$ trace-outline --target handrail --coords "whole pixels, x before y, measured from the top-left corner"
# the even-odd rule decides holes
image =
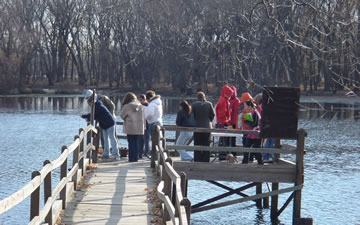
[[[31,181],[19,190],[6,198],[0,201],[0,214],[4,213],[19,204],[31,195],[31,202],[36,204],[34,208],[31,205],[30,210],[35,210],[34,213],[31,212],[32,217],[29,224],[40,224],[45,218],[45,222],[49,224],[53,224],[52,217],[48,214],[52,212],[52,208],[57,196],[66,189],[67,183],[72,180],[74,181],[74,188],[76,188],[78,180],[74,179],[80,168],[83,175],[86,167],[84,169],[84,160],[87,156],[90,150],[93,154],[98,154],[93,151],[97,149],[99,141],[98,128],[95,128],[92,124],[83,129],[80,129],[79,136],[75,136],[74,142],[68,147],[63,147],[63,151],[59,157],[52,161],[45,161],[46,163],[40,171],[34,174],[38,175],[31,179]],[[60,181],[55,188],[51,190],[51,176],[52,171],[60,167],[67,166],[67,160],[71,153],[74,154],[73,158],[74,161],[70,171],[68,173],[65,169],[66,176],[62,177]],[[41,184],[44,184],[44,189],[45,193],[50,193],[50,195],[45,199],[46,201],[44,206],[40,212],[38,210],[40,206],[40,189]],[[87,144],[84,150],[84,138],[90,131],[93,135],[87,136],[93,140],[87,140]],[[37,192],[36,199],[33,199],[33,194]],[[89,157],[89,162],[90,164],[93,158]],[[62,201],[66,201],[66,199],[61,199]],[[50,186],[50,190],[46,189]]]
[[[261,132],[254,130],[256,131],[250,130],[245,130],[231,129],[215,128],[211,128],[191,127],[182,127],[174,125],[163,125],[164,128],[169,131],[183,131],[196,132],[215,133],[219,133],[238,134],[258,134]],[[123,125],[123,122],[117,121],[116,124],[119,125]]]
[[[157,151],[158,158],[157,165],[158,170],[161,180],[158,186],[157,191],[159,199],[163,200],[164,206],[164,210],[163,214],[165,220],[171,220],[173,224],[186,225],[190,224],[190,205],[184,205],[183,202],[190,202],[186,197],[186,192],[181,188],[185,185],[182,185],[181,177],[175,170],[172,165],[172,160],[165,151],[163,147],[163,143],[167,141],[163,136],[159,126],[154,127],[157,131],[155,135],[157,135],[157,143],[155,144],[155,148]]]
[[[200,150],[204,151],[204,150],[212,152],[227,152],[246,153],[244,152],[255,153],[259,152],[266,153],[271,153],[292,154],[296,154],[296,149],[290,147],[284,146],[281,148],[259,148],[239,147],[217,147],[201,146],[197,146],[177,145],[167,145],[167,150],[182,150],[193,151]]]

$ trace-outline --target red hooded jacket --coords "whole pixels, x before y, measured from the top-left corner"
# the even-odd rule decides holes
[[[238,111],[241,104],[240,105],[240,101],[237,96],[237,90],[235,86],[231,86],[231,88],[233,91],[233,93],[230,99],[230,108],[231,114],[230,121],[230,125],[237,125],[238,115]]]
[[[216,113],[216,119],[218,123],[219,121],[222,125],[226,124],[229,124],[230,120],[230,105],[229,101],[231,96],[233,92],[231,88],[229,86],[225,85],[221,90],[221,95],[216,105],[216,109],[215,107]]]

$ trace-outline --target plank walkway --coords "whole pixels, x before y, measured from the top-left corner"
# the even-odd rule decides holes
[[[148,190],[152,189],[156,187],[155,181],[155,177],[152,173],[149,160],[144,160],[134,163],[129,163],[124,158],[119,161],[111,161],[98,163],[96,168],[92,169],[85,178],[81,190],[76,192],[76,194],[68,204],[64,212],[61,223],[68,225],[74,224],[99,225],[111,225],[120,224],[124,225],[131,224],[151,224],[151,216],[152,204],[147,202]]]

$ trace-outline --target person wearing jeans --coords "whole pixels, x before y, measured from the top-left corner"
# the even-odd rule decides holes
[[[129,151],[129,162],[134,162],[138,161],[139,157],[140,148],[139,141],[140,138],[143,138],[145,125],[144,116],[144,109],[143,107],[132,92],[128,92],[125,96],[122,102],[122,106],[123,106],[121,111],[120,116],[124,121],[123,132],[127,134],[128,145]]]
[[[101,157],[102,158],[109,158],[110,147],[109,144],[109,139],[111,140],[112,154],[111,158],[116,159],[119,157],[117,139],[116,141],[115,132],[115,121],[113,116],[111,112],[105,107],[101,101],[97,100],[97,97],[95,93],[95,96],[88,96],[86,99],[89,105],[95,104],[95,112],[94,119],[99,122],[100,127],[103,131],[104,139],[104,152]],[[87,119],[89,122],[90,118],[90,114],[84,114],[86,115],[81,115],[81,117]],[[96,102],[93,102],[93,98],[94,100]]]
[[[115,126],[112,126],[107,129],[102,129],[102,133],[104,137],[104,152],[103,156],[104,158],[109,157],[109,148],[110,150],[109,142],[109,138],[111,143],[112,149],[112,156],[114,157],[118,157],[119,155],[118,150],[118,146],[117,142],[115,138]]]
[[[150,90],[146,92],[146,99],[148,103],[148,106],[144,108],[144,115],[145,119],[148,124],[148,130],[147,128],[148,133],[144,135],[148,135],[148,139],[146,136],[145,139],[145,146],[149,147],[152,134],[152,128],[154,125],[158,125],[162,126],[163,125],[162,120],[163,112],[161,96],[157,95],[156,95],[154,91]],[[148,151],[147,153],[145,149],[146,154],[150,154],[149,153]]]
[[[179,104],[179,112],[177,113],[176,124],[177,126],[184,127],[194,127],[195,125],[195,121],[194,116],[192,112],[191,107],[188,103],[187,101],[181,101]],[[176,145],[187,145],[193,135],[193,132],[181,131],[179,136],[176,142]],[[184,150],[177,150],[179,153],[182,161],[192,161],[193,159],[193,154]]]

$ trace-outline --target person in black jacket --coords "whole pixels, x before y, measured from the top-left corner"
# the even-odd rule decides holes
[[[191,107],[188,102],[184,100],[179,103],[179,110],[177,114],[176,123],[177,126],[184,127],[193,127],[195,126],[195,122]],[[191,139],[193,135],[193,132],[185,131],[181,131],[180,134],[177,139],[176,144],[177,145],[187,145],[188,143]],[[181,160],[186,161],[191,161],[193,160],[193,156],[191,152],[187,152],[184,150],[177,150],[180,154]]]
[[[197,95],[198,101],[197,101],[192,104],[192,108],[194,115],[196,127],[209,128],[211,128],[211,123],[214,119],[215,115],[214,109],[212,103],[206,100],[205,94],[202,92],[198,92]],[[194,145],[206,146],[210,146],[210,133],[204,133],[194,132]],[[194,161],[197,162],[209,162],[210,158],[210,152],[208,151],[194,151]]]
[[[100,128],[102,129],[104,137],[104,152],[101,157],[102,158],[109,158],[110,147],[109,146],[109,138],[110,138],[112,149],[112,154],[111,158],[116,159],[119,157],[117,139],[116,141],[115,132],[115,121],[113,116],[108,109],[104,106],[102,102],[95,99],[95,112],[94,119],[99,122]],[[85,114],[80,116],[85,119],[90,120],[90,114]],[[87,101],[90,106],[92,106],[93,102],[92,98],[88,98]]]

